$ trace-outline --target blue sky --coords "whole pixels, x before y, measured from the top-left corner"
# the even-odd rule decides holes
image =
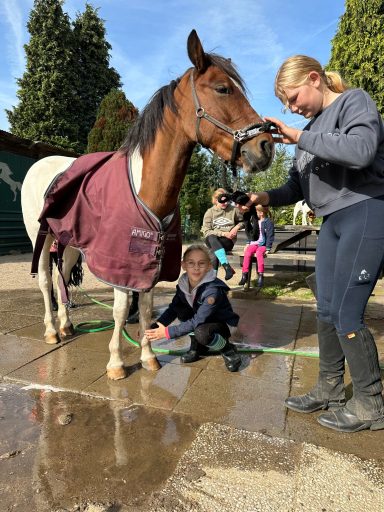
[[[286,57],[299,53],[315,57],[324,65],[329,61],[331,47],[331,41],[337,30],[338,21],[344,10],[344,0],[124,0],[87,0],[92,5],[99,8],[99,16],[105,21],[107,39],[112,46],[111,63],[121,75],[125,94],[133,104],[142,109],[155,91],[183,73],[190,65],[186,50],[186,40],[191,29],[196,29],[206,51],[213,51],[231,59],[237,66],[248,87],[250,101],[259,114],[283,117],[286,123],[299,126],[305,123],[304,119],[288,114],[282,114],[280,102],[274,97],[273,88],[274,77],[279,66]],[[28,42],[29,35],[25,26],[34,0],[0,0],[0,129],[8,131],[9,127],[4,110],[17,104],[16,88],[16,78],[21,77],[25,69],[25,56],[23,45]],[[63,8],[73,21],[76,12],[84,12],[85,0],[65,0]]]

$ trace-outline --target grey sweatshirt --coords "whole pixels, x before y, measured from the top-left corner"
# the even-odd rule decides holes
[[[209,235],[224,236],[224,233],[230,232],[232,228],[239,224],[240,224],[240,228],[244,227],[244,223],[242,221],[242,216],[238,209],[230,205],[223,209],[221,207],[214,205],[206,211],[203,219],[203,223],[201,228],[204,238],[208,237]]]
[[[289,173],[289,179],[283,186],[268,191],[271,206],[280,206],[292,204],[304,198],[315,212],[316,216],[321,217],[369,198],[384,195],[384,124],[375,104],[368,94],[360,89],[349,89],[335,99],[331,104],[312,119],[305,127],[296,147],[295,159]]]

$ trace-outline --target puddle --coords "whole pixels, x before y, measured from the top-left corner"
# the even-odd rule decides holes
[[[134,405],[128,408],[118,401],[99,399],[50,389],[27,389],[17,385],[0,383],[0,490],[2,511],[35,512],[49,512],[69,510],[87,510],[82,503],[108,503],[109,507],[100,510],[140,510],[153,493],[170,477],[178,461],[194,439],[197,426],[190,418]]]

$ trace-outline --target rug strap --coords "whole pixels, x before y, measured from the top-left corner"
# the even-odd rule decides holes
[[[35,276],[38,272],[38,265],[41,254],[45,241],[46,237],[49,232],[49,227],[46,219],[42,219],[40,225],[40,226],[36,240],[34,249],[33,254],[31,268],[31,274]]]

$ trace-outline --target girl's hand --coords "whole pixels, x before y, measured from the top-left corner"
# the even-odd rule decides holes
[[[160,326],[158,328],[152,329],[147,329],[144,333],[148,340],[158,340],[162,339],[166,337],[166,327],[162,324],[158,322],[156,323]]]
[[[301,135],[304,132],[295,128],[289,127],[282,122],[278,119],[273,117],[265,117],[264,119],[267,121],[271,121],[277,127],[271,129],[270,132],[273,136],[274,142],[276,143],[291,144],[297,144]]]

